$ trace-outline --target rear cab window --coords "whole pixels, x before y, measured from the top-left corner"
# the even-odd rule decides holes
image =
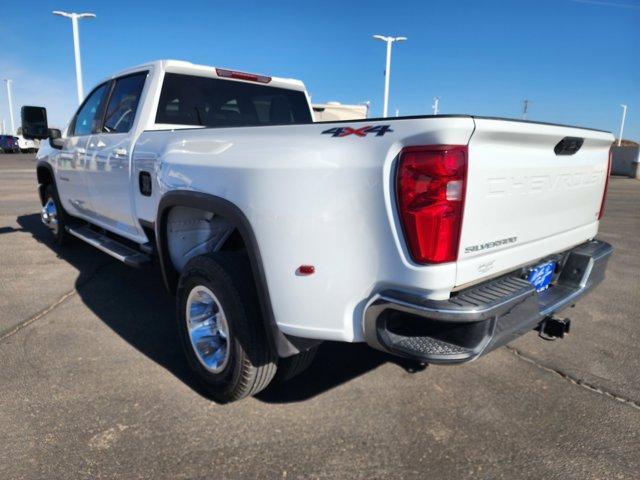
[[[257,84],[175,73],[167,73],[164,79],[155,122],[161,124],[209,127],[224,127],[297,124],[310,123],[312,119],[305,92]]]

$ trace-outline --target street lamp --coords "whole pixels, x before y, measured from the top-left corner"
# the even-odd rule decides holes
[[[9,110],[10,121],[11,131],[8,133],[13,136],[16,132],[14,120],[11,88],[12,80],[10,79],[4,79],[5,84],[6,82],[7,95]],[[3,129],[4,131],[4,124]]]
[[[70,18],[72,22],[72,26],[74,46],[75,64],[76,71],[77,93],[79,105],[82,101],[84,96],[81,67],[80,46],[78,27],[78,19],[87,18],[94,18],[97,16],[92,13],[79,13],[59,11],[53,11],[52,14],[60,16]]]
[[[432,106],[433,110],[433,115],[438,115],[439,113],[439,102],[440,98],[435,96],[433,100],[434,102]]]
[[[621,146],[621,143],[623,135],[624,125],[626,117],[627,109],[627,105],[623,104],[619,105],[623,108],[623,112],[620,129],[620,133],[618,141],[618,146]]]
[[[379,40],[386,42],[386,58],[385,81],[384,99],[383,110],[383,117],[387,117],[388,115],[389,82],[390,77],[391,59],[391,48],[393,43],[396,42],[406,41],[408,39],[405,37],[394,37],[378,35],[373,35],[373,38]]]

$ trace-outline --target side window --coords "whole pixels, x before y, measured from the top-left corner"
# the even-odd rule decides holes
[[[105,83],[95,89],[85,101],[77,113],[71,130],[71,134],[77,136],[88,135],[95,131],[98,129],[100,108],[108,88],[109,83]]]
[[[147,72],[133,75],[117,79],[107,106],[105,119],[103,127],[103,132],[110,133],[121,133],[128,132],[132,126],[134,121],[137,108],[143,87],[147,76]]]

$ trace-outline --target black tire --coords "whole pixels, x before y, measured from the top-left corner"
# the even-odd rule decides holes
[[[51,231],[56,242],[57,243],[62,246],[68,244],[71,240],[71,235],[67,232],[66,227],[70,223],[70,218],[62,206],[58,195],[54,185],[49,184],[45,189],[44,198],[44,204],[45,206],[50,199],[54,202],[56,209],[57,229],[52,229]]]
[[[312,363],[318,351],[318,347],[316,346],[310,349],[293,356],[279,359],[278,366],[278,370],[275,379],[278,382],[285,382],[292,379],[305,371]]]
[[[262,319],[255,287],[248,260],[241,253],[229,252],[221,252],[195,257],[188,262],[180,277],[177,294],[177,321],[182,345],[190,367],[208,394],[218,402],[226,403],[254,395],[267,387],[275,375],[277,367],[277,358],[270,346]],[[207,369],[201,362],[191,343],[187,325],[187,303],[190,292],[199,285],[205,287],[213,293],[222,307],[228,328],[227,347],[227,360],[221,371],[215,373]]]

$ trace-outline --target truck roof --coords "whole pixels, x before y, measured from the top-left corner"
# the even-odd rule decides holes
[[[203,76],[217,78],[223,78],[227,80],[243,82],[252,82],[241,78],[221,77],[217,72],[222,71],[247,74],[246,73],[227,68],[195,64],[187,61],[171,59],[161,59],[148,62],[131,67],[116,73],[108,78],[110,79],[138,71],[150,67],[160,72],[172,72],[190,75]],[[262,77],[270,78],[270,81],[264,85],[300,91],[306,91],[303,81],[295,79],[278,77],[252,73],[248,75],[256,75]]]

